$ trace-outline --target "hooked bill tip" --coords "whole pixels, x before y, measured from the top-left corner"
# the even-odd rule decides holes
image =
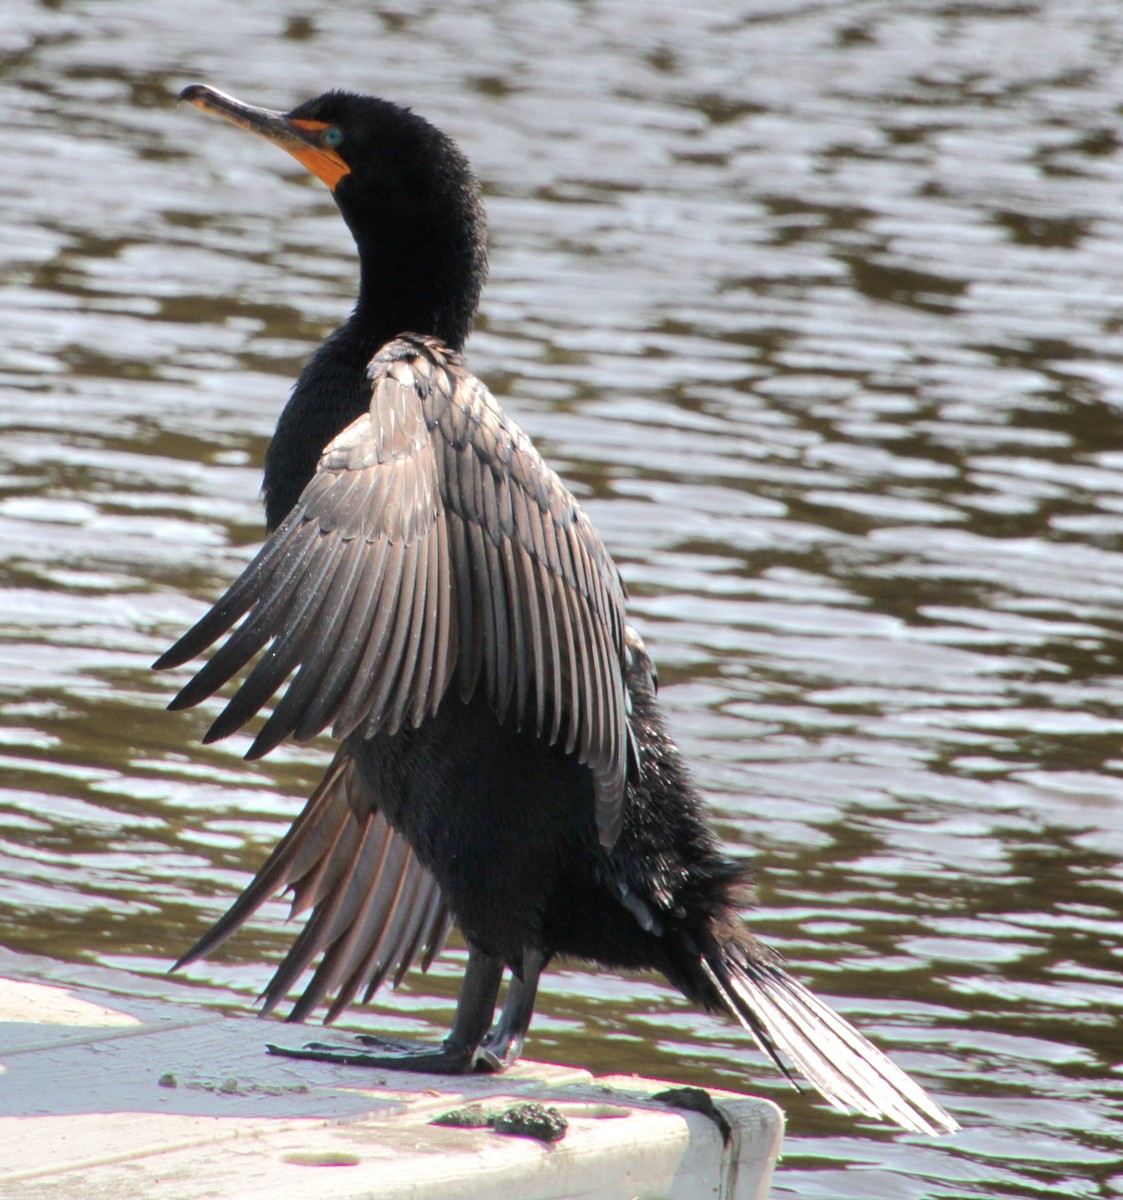
[[[178,102],[194,103],[200,97],[211,90],[206,85],[199,83],[192,83],[183,88],[180,92],[177,98]]]

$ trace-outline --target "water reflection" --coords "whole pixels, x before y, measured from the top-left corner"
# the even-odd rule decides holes
[[[351,303],[352,249],[328,197],[262,147],[179,115],[168,96],[193,77],[278,105],[340,82],[413,103],[461,139],[487,184],[494,268],[471,358],[584,497],[628,576],[636,616],[659,660],[670,717],[731,842],[759,852],[762,933],[953,1108],[968,1130],[932,1146],[838,1116],[775,1083],[738,1030],[694,1013],[658,982],[552,971],[530,1051],[595,1067],[767,1092],[789,1111],[789,1146],[776,1196],[1108,1196],[1123,1193],[1119,1161],[1123,720],[1118,601],[1123,581],[1123,360],[1117,111],[1123,26],[1113,8],[1088,0],[986,5],[840,3],[701,7],[444,5],[373,12],[362,4],[193,4],[190,16],[129,4],[12,2],[0,18],[0,90],[6,103],[0,399],[0,900],[8,944],[65,961],[161,973],[245,880],[319,774],[315,749],[283,748],[264,768],[239,761],[246,743],[199,747],[208,714],[163,714],[174,684],[147,665],[237,570],[260,533],[259,462],[278,410],[305,354]],[[280,903],[217,961],[191,969],[203,999],[244,1006],[289,937]],[[453,957],[386,998],[379,1021],[412,1032],[446,1024],[461,965]]]

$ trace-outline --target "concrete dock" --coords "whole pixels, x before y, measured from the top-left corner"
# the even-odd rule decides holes
[[[191,989],[160,981],[158,998],[151,980],[97,968],[96,985],[70,986],[61,964],[0,950],[0,1196],[5,1200],[299,1200],[555,1200],[765,1200],[782,1139],[783,1116],[769,1100],[711,1092],[719,1116],[677,1107],[682,1098],[652,1099],[672,1085],[635,1077],[595,1078],[582,1069],[526,1062],[502,1076],[430,1077],[270,1057],[264,1051],[266,1041],[346,1040],[347,1035],[210,1012],[190,1003]],[[525,1102],[538,1102],[565,1119],[565,1135],[555,1142],[497,1132],[492,1126],[460,1127],[432,1123],[436,1117],[477,1104],[490,1116],[518,1113]]]

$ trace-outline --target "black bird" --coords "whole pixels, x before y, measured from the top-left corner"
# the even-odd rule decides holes
[[[724,855],[656,704],[654,666],[626,618],[624,586],[598,535],[574,498],[461,359],[486,273],[486,225],[475,178],[455,143],[419,116],[383,100],[333,90],[284,114],[249,106],[198,83],[180,98],[281,145],[328,185],[357,243],[361,274],[357,306],[308,362],[280,419],[265,461],[264,498],[270,536],[258,555],[216,605],[155,664],[182,665],[242,623],[171,703],[174,710],[198,704],[261,655],[204,740],[240,730],[290,680],[247,755],[262,756],[288,736],[303,741],[329,728],[342,745],[302,814],[231,910],[176,965],[211,952],[269,896],[287,887],[311,917],[264,994],[268,1012],[321,952],[323,956],[290,1019],[299,1020],[332,995],[326,1020],[420,958],[427,967],[455,920],[469,945],[468,963],[450,1036],[432,1048],[369,1039],[361,1051],[317,1046],[277,1053],[364,1065],[450,1073],[503,1070],[520,1056],[542,969],[558,954],[617,968],[653,968],[708,1012],[724,1012],[748,1029],[786,1075],[780,1052],[832,1103],[927,1133],[956,1129],[954,1120],[849,1024],[786,973],[775,955],[747,933],[739,917],[748,872]],[[503,1009],[493,1025],[503,970],[512,973]]]

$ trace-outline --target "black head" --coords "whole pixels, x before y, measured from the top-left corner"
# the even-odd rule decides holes
[[[433,334],[459,350],[468,334],[486,273],[486,226],[478,186],[466,158],[452,140],[420,116],[387,100],[341,91],[330,91],[283,113],[247,105],[204,85],[186,87],[180,98],[270,140],[290,153],[329,187],[358,245],[363,276],[355,319],[369,321],[376,342],[403,332]]]

